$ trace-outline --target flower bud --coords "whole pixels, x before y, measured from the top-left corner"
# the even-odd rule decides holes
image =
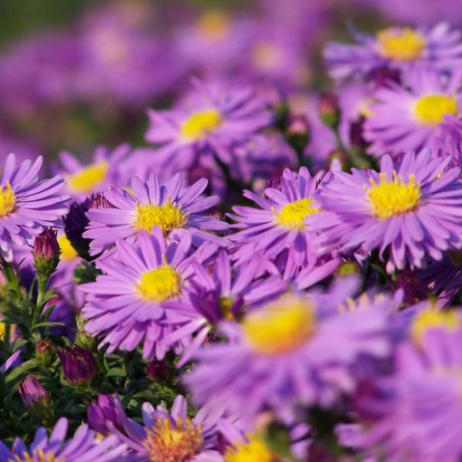
[[[82,236],[89,222],[86,213],[89,208],[89,201],[88,199],[81,203],[74,202],[70,206],[69,211],[64,220],[64,226],[66,235],[72,246],[83,259],[90,260],[89,250],[90,240],[85,238]]]
[[[28,409],[37,405],[43,407],[47,405],[51,399],[49,394],[35,376],[30,375],[25,378],[19,386],[18,390],[20,397],[24,404]]]
[[[97,371],[97,364],[95,359],[90,351],[75,345],[73,348],[65,347],[65,350],[57,352],[62,364],[63,373],[66,380],[74,385],[78,385],[88,383],[93,379]]]
[[[50,228],[47,228],[35,238],[33,250],[34,266],[38,273],[47,279],[55,270],[59,262],[60,252],[59,244],[58,244],[56,231]]]
[[[170,372],[168,364],[165,361],[153,360],[147,364],[146,369],[146,373],[149,378],[154,381],[164,380],[169,377]]]
[[[288,123],[287,132],[287,138],[291,146],[298,152],[303,152],[308,144],[309,138],[309,125],[307,120],[305,116],[299,115],[292,115],[289,119]]]
[[[42,339],[37,342],[36,347],[36,357],[43,365],[48,366],[53,362],[54,358],[54,349],[53,345],[51,341],[47,339]]]
[[[321,118],[324,123],[328,126],[335,129],[338,125],[340,117],[340,112],[337,98],[335,94],[326,92],[321,95],[318,101],[318,110]]]

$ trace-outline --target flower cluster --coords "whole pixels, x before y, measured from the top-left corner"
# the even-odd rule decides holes
[[[457,462],[462,459],[462,284],[462,33],[457,27],[441,22],[428,26],[386,27],[369,36],[352,29],[354,44],[330,42],[323,47],[326,75],[313,66],[325,91],[309,83],[306,51],[315,52],[319,34],[335,23],[338,14],[323,3],[294,0],[288,8],[269,0],[261,0],[255,8],[262,16],[211,10],[185,15],[181,24],[165,24],[165,37],[156,36],[148,24],[151,10],[142,3],[107,5],[84,15],[74,33],[16,45],[0,61],[0,94],[6,89],[5,108],[18,118],[54,104],[71,105],[70,99],[114,98],[114,105],[100,109],[105,117],[121,103],[126,121],[137,111],[145,116],[144,144],[134,147],[125,142],[114,148],[96,147],[89,157],[58,150],[53,158],[0,151],[0,462],[174,462],[435,461]],[[386,17],[409,17],[371,0],[351,0],[351,4],[375,6]],[[12,78],[15,61],[26,62],[22,79]],[[34,98],[22,88],[37,73]],[[47,77],[36,72],[35,61],[48,69]]]

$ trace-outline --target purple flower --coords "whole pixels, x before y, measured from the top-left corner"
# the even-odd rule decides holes
[[[68,424],[67,418],[60,418],[56,424],[49,438],[46,430],[43,426],[37,430],[32,444],[28,447],[20,438],[16,438],[10,450],[4,443],[0,442],[0,462],[9,462],[13,460],[25,460],[33,462],[39,462],[45,460],[64,460],[68,462],[115,462],[124,460],[123,454],[125,450],[125,445],[121,444],[114,435],[102,440],[97,439],[95,434],[85,425],[81,425],[77,430],[72,438],[65,440]]]
[[[38,181],[38,173],[42,164],[42,157],[38,157],[33,164],[29,159],[17,166],[14,154],[9,154],[4,165],[0,186],[0,251],[5,259],[12,260],[12,244],[25,246],[33,244],[34,237],[42,232],[45,227],[57,226],[61,217],[67,212],[65,205],[68,198],[64,193],[64,184],[62,178],[58,176],[48,180]]]
[[[187,403],[184,397],[180,395],[176,397],[170,412],[162,405],[155,408],[149,403],[144,403],[142,408],[143,426],[126,417],[118,398],[100,395],[97,402],[89,406],[89,422],[104,433],[110,433],[128,446],[130,454],[137,460],[158,460],[164,462],[222,462],[223,458],[218,451],[221,449],[223,437],[230,441],[236,435],[240,435],[238,429],[233,427],[237,419],[226,417],[218,409],[205,406],[198,411],[194,418],[188,417]]]
[[[284,293],[287,289],[287,285],[277,276],[262,278],[257,278],[262,263],[259,259],[255,258],[233,271],[229,256],[223,249],[210,269],[208,269],[197,262],[193,262],[194,276],[191,281],[192,289],[190,296],[191,304],[191,309],[188,314],[184,309],[183,314],[190,317],[189,321],[182,326],[166,336],[165,341],[174,344],[181,341],[184,346],[184,353],[176,365],[181,368],[198,350],[207,339],[207,334],[223,320],[240,318],[246,310]]]
[[[86,304],[83,310],[83,316],[89,320],[86,324],[87,331],[93,335],[101,335],[103,339],[100,345],[109,344],[108,352],[112,352],[117,348],[125,350],[133,350],[144,340],[144,357],[151,359],[155,355],[161,359],[167,347],[163,341],[166,333],[171,331],[173,327],[189,320],[182,313],[183,308],[190,305],[188,299],[190,290],[188,280],[192,275],[191,258],[197,259],[199,263],[209,258],[216,250],[216,246],[211,244],[205,249],[199,248],[190,259],[191,239],[189,233],[184,233],[179,242],[166,243],[161,230],[155,226],[150,236],[143,232],[135,244],[130,244],[120,240],[116,241],[115,248],[109,255],[99,260],[98,265],[104,274],[97,277],[96,282],[83,285],[82,288],[87,294]]]
[[[324,55],[330,75],[335,79],[342,79],[357,75],[366,76],[372,71],[385,67],[394,68],[404,70],[423,65],[442,71],[454,71],[460,63],[462,58],[462,43],[460,31],[451,29],[447,23],[439,23],[429,29],[415,29],[407,27],[402,28],[396,27],[384,29],[378,32],[375,37],[353,31],[353,36],[357,44],[345,44],[334,42],[329,43],[324,50]]]
[[[251,88],[228,89],[216,84],[207,86],[199,81],[194,81],[194,92],[190,99],[184,102],[184,106],[173,110],[149,110],[150,124],[145,138],[159,146],[158,156],[162,157],[163,165],[173,164],[176,171],[185,170],[195,165],[202,156],[216,158],[228,165],[232,165],[235,160],[234,148],[248,141],[257,133],[271,124],[273,117],[271,113],[265,106],[265,102],[254,94]]]
[[[192,235],[193,245],[198,245],[205,240],[221,243],[221,239],[213,234],[203,231],[224,231],[227,227],[226,223],[204,215],[204,211],[210,208],[218,202],[217,196],[205,197],[201,195],[207,186],[207,180],[203,179],[188,187],[184,183],[185,179],[183,174],[177,174],[166,184],[160,184],[157,176],[153,174],[146,183],[134,177],[131,182],[131,191],[113,189],[106,191],[105,196],[112,208],[90,208],[87,213],[89,224],[83,236],[91,240],[90,247],[90,252],[94,255],[113,245],[117,239],[124,239],[131,243],[135,242],[137,237],[141,233],[151,233],[155,227],[159,227],[167,238],[177,230],[183,229]]]
[[[339,314],[335,309],[337,296],[334,292],[331,300],[328,295],[307,297],[300,295],[288,295],[250,312],[240,325],[234,324],[223,325],[223,333],[229,337],[228,343],[214,344],[203,348],[196,356],[199,364],[184,378],[197,402],[226,407],[231,411],[244,415],[254,416],[265,410],[271,410],[281,415],[291,413],[296,405],[314,405],[329,406],[334,404],[341,393],[351,393],[355,388],[355,377],[351,370],[360,358],[386,358],[391,352],[388,330],[386,303],[372,305],[364,309],[351,309]]]
[[[411,152],[405,155],[400,163],[394,162],[388,155],[381,158],[381,172],[352,170],[352,173],[336,172],[334,180],[325,185],[320,201],[323,212],[318,215],[316,223],[325,233],[331,245],[339,245],[343,251],[354,251],[359,249],[366,254],[378,248],[380,257],[387,262],[386,269],[390,274],[396,269],[403,269],[408,265],[412,267],[422,267],[428,255],[436,260],[442,259],[444,250],[462,247],[461,234],[461,222],[462,186],[458,179],[460,173],[459,169],[454,168],[444,172],[449,159],[443,161],[431,158],[430,152],[425,151],[417,155]]]
[[[413,462],[424,460],[433,461],[441,460],[448,461],[459,461],[462,454],[462,441],[458,424],[462,416],[462,406],[460,400],[462,358],[460,352],[462,345],[462,334],[459,317],[459,328],[455,327],[452,332],[443,327],[436,327],[427,331],[419,344],[405,343],[396,352],[396,370],[393,377],[380,383],[384,393],[375,397],[375,419],[365,419],[368,429],[361,439],[388,460],[407,460]],[[369,397],[362,396],[367,402]]]
[[[370,113],[366,118],[364,125],[364,137],[370,144],[370,152],[378,156],[388,153],[395,156],[410,151],[419,151],[432,145],[434,141],[434,137],[440,133],[440,126],[448,116],[459,116],[462,108],[462,97],[459,91],[459,84],[460,76],[454,75],[450,78],[441,75],[432,70],[421,69],[417,71],[410,71],[404,74],[402,84],[389,82],[387,86],[379,89],[373,95],[376,102],[369,106]]]
[[[62,363],[63,373],[66,380],[74,385],[78,385],[90,382],[97,372],[97,362],[92,354],[89,350],[76,346],[71,347],[73,348],[67,347],[62,351],[56,351]]]
[[[117,148],[112,152],[105,148],[101,147],[95,150],[90,164],[84,165],[74,156],[65,150],[59,154],[60,166],[55,169],[62,172],[65,179],[69,193],[76,199],[84,199],[91,194],[105,190],[109,185],[126,186],[128,178],[124,175],[125,171],[119,168],[119,164],[130,155],[130,148],[126,143]]]
[[[285,278],[290,278],[304,269],[306,273],[316,270],[319,263],[320,250],[317,244],[317,233],[313,230],[312,225],[321,209],[318,204],[318,197],[322,192],[324,172],[319,172],[316,176],[312,177],[306,168],[302,167],[298,173],[285,169],[281,179],[280,188],[267,188],[264,192],[265,197],[261,197],[250,191],[244,191],[244,196],[257,204],[260,208],[253,208],[245,206],[237,206],[233,207],[234,214],[228,215],[238,223],[233,226],[244,229],[229,237],[237,246],[239,255],[243,254],[247,255],[247,260],[240,258],[240,264],[245,263],[254,256],[254,252],[260,252],[280,269]],[[329,261],[333,272],[338,265],[336,260]]]

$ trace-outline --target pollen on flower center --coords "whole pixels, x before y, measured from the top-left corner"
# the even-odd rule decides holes
[[[134,226],[139,231],[151,232],[153,227],[157,226],[166,234],[173,229],[183,227],[187,222],[187,214],[182,212],[181,206],[173,204],[169,200],[162,205],[153,205],[149,203],[145,204],[138,204],[136,208],[136,216]]]
[[[186,462],[199,452],[203,442],[202,429],[193,424],[190,419],[185,419],[184,423],[180,418],[176,423],[173,423],[167,418],[157,420],[151,429],[147,429],[147,436],[145,441],[145,445],[148,451],[148,457],[150,462]]]
[[[184,122],[181,128],[181,133],[183,137],[189,140],[196,140],[204,138],[209,133],[215,130],[221,124],[222,120],[221,114],[215,108],[194,113],[191,117]]]
[[[206,37],[212,40],[219,40],[225,38],[229,34],[230,28],[230,21],[228,15],[223,12],[219,11],[208,11],[203,14],[199,19],[197,25],[199,31],[203,33]]]
[[[431,126],[440,124],[444,119],[445,114],[455,116],[458,112],[458,106],[457,99],[451,96],[447,96],[443,94],[433,94],[431,95],[427,95],[422,97],[417,100],[414,106],[414,113],[417,121],[423,125],[429,125]]]
[[[0,187],[0,218],[8,215],[14,211],[16,202],[16,197],[9,183],[7,183],[5,187]]]
[[[228,447],[224,455],[225,462],[276,462],[276,458],[274,455],[259,438],[254,435],[248,435],[248,442],[238,443],[231,447]]]
[[[367,195],[370,201],[372,208],[372,213],[377,217],[381,219],[386,219],[392,216],[402,214],[413,210],[418,204],[421,197],[419,184],[415,185],[415,175],[409,175],[409,182],[405,183],[402,178],[400,180],[395,171],[393,180],[388,180],[386,173],[380,174],[380,183],[376,183],[372,178],[370,187],[366,187]]]
[[[57,238],[58,244],[61,252],[60,256],[62,260],[71,260],[75,259],[78,255],[76,251],[69,240],[66,235],[63,234]]]
[[[426,40],[420,33],[410,28],[389,28],[378,32],[377,39],[378,51],[382,56],[393,60],[402,61],[412,60],[420,57],[426,45]]]
[[[412,339],[417,343],[421,343],[423,334],[430,328],[440,328],[449,331],[455,331],[461,326],[461,319],[454,310],[444,311],[437,310],[432,306],[420,312],[413,320],[410,331]]]
[[[108,165],[104,161],[97,164],[91,165],[82,169],[78,173],[68,176],[67,180],[69,188],[73,191],[79,193],[90,193],[99,185],[105,181],[107,175]]]
[[[247,340],[256,352],[270,355],[284,353],[292,350],[303,344],[310,336],[315,328],[315,320],[314,307],[306,301],[299,299],[284,299],[284,298],[271,305],[258,311],[253,312],[246,317],[242,325],[244,334]]]
[[[305,219],[310,215],[320,212],[320,209],[312,206],[315,202],[309,198],[304,198],[299,200],[287,203],[278,211],[274,210],[273,212],[279,225],[292,230],[301,230],[305,229]]]
[[[139,283],[136,287],[137,290],[144,300],[150,301],[161,302],[180,295],[181,293],[181,279],[178,272],[166,263],[153,270],[143,273]]]

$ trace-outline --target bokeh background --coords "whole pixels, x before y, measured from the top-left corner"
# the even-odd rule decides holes
[[[329,85],[320,57],[323,44],[332,39],[348,40],[348,26],[369,32],[388,24],[426,25],[439,20],[456,21],[462,17],[462,3],[458,0],[252,0],[209,1],[205,0],[163,0],[153,1],[131,0],[101,1],[69,0],[0,0],[0,157],[12,151],[21,156],[34,156],[39,153],[53,159],[61,149],[69,150],[85,160],[97,145],[115,146],[126,141],[140,147],[146,145],[143,137],[147,125],[146,108],[171,106],[183,93],[192,75],[236,82],[251,80],[259,85],[271,85],[272,91],[305,95]]]

